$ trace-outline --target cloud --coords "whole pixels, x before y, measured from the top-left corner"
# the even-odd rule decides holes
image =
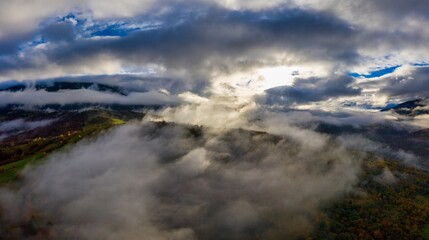
[[[390,170],[390,169],[386,167],[382,170],[384,171],[379,175],[375,177],[375,181],[386,184],[393,184],[399,180],[395,177],[395,176]]]
[[[357,96],[368,90],[350,87],[345,72],[367,72],[371,69],[414,63],[425,62],[428,50],[426,43],[429,37],[425,12],[427,5],[424,1],[418,0],[405,4],[397,0],[385,7],[378,1],[363,1],[358,4],[333,1],[305,0],[272,1],[265,3],[250,1],[193,1],[184,3],[176,1],[125,1],[120,4],[105,4],[97,0],[58,4],[47,0],[39,0],[22,8],[26,15],[16,19],[8,12],[2,16],[5,24],[16,23],[20,26],[32,21],[25,30],[0,37],[0,65],[1,81],[14,80],[30,80],[65,77],[72,75],[119,75],[125,73],[145,73],[149,75],[181,80],[183,92],[189,91],[199,95],[210,95],[217,80],[227,78],[241,72],[255,72],[259,69],[282,66],[312,69],[321,68],[326,76],[317,71],[314,75],[298,78],[295,88],[285,87],[271,90],[272,100],[284,101],[277,95],[287,95],[291,96],[286,104],[302,104],[347,96]],[[344,79],[336,81],[335,86],[323,81],[315,87],[329,89],[325,91],[308,88],[309,78],[322,79],[331,76]],[[5,9],[12,11],[25,3],[17,0],[14,4],[3,3]],[[122,34],[105,35],[101,32],[114,28]]]
[[[59,23],[54,23],[44,28],[41,33],[43,38],[47,41],[59,42],[64,41],[69,42],[75,40],[76,34],[74,30],[74,25],[70,22],[57,22]]]
[[[25,130],[30,130],[35,128],[42,127],[48,125],[54,121],[54,120],[47,119],[49,120],[31,121],[27,121],[24,119],[21,118],[13,120],[10,121],[0,122],[0,132],[9,132]]]
[[[150,90],[158,91],[164,89],[173,94],[178,94],[183,93],[192,88],[187,83],[185,79],[180,78],[180,74],[173,78],[154,76],[148,76],[145,74],[115,74],[113,75],[94,75],[72,76],[45,79],[17,81],[16,80],[0,82],[0,90],[7,89],[16,85],[25,85],[28,89],[34,88],[35,85],[40,85],[49,86],[59,82],[64,83],[93,83],[106,85],[122,89],[129,92],[146,92]]]
[[[413,0],[405,3],[405,2],[398,0],[390,1],[386,0],[376,1],[365,0],[359,8],[358,4],[353,4],[354,8],[355,6],[359,13],[366,10],[369,10],[367,15],[372,14],[379,13],[382,17],[387,18],[392,18],[390,19],[396,18],[400,15],[402,18],[413,17],[420,17],[427,18],[427,12],[429,9],[429,5],[427,1],[421,0]]]
[[[11,55],[16,54],[16,53],[19,49],[20,45],[21,45],[31,40],[33,36],[31,35],[35,33],[27,33],[23,34],[20,34],[12,37],[8,36],[9,37],[0,38],[0,56],[5,55]]]
[[[28,121],[24,119],[20,118],[19,119],[15,119],[13,120],[0,122],[0,141],[12,135],[14,135],[24,131],[29,131],[36,128],[41,127],[47,126],[48,125],[57,120],[55,119],[49,119],[37,121]]]
[[[353,62],[358,56],[353,45],[353,37],[358,33],[345,22],[326,12],[305,11],[300,9],[282,8],[278,10],[268,10],[261,12],[252,12],[248,11],[236,12],[218,8],[211,8],[198,15],[192,12],[182,16],[180,11],[171,13],[172,17],[182,19],[179,23],[133,32],[126,36],[117,38],[73,38],[70,23],[62,22],[49,25],[39,31],[53,41],[38,45],[36,48],[30,48],[20,51],[20,57],[10,56],[2,61],[0,70],[3,74],[3,78],[20,79],[36,75],[47,77],[69,74],[101,74],[120,71],[122,66],[133,67],[152,64],[164,67],[169,71],[187,71],[188,81],[197,84],[202,81],[206,81],[214,75],[234,72],[241,69],[290,63],[321,62],[327,59],[334,62]],[[290,55],[289,60],[279,59],[278,53]]]
[[[265,91],[265,95],[261,97],[260,102],[270,106],[282,105],[289,106],[298,103],[303,103],[323,101],[332,98],[336,98],[346,96],[355,96],[361,94],[361,89],[353,86],[355,79],[349,76],[345,76],[336,76],[324,78],[319,78],[315,77],[304,79],[297,78],[294,82],[293,86],[284,86],[272,88]]]
[[[429,128],[429,114],[422,114],[424,115],[419,115],[414,117],[413,119],[409,120],[410,124],[412,124],[419,127],[424,128]]]
[[[406,164],[420,167],[424,166],[424,162],[422,162],[420,158],[412,153],[407,152],[402,149],[393,149],[385,144],[368,139],[359,134],[353,135],[345,135],[338,137],[338,141],[344,146],[348,147],[352,149],[356,149],[367,152],[373,153],[377,155],[387,157],[385,158],[391,159],[398,160]]]
[[[248,239],[252,237],[284,239],[301,236],[309,232],[321,205],[350,191],[356,181],[362,155],[348,152],[348,148],[372,152],[410,163],[417,161],[417,157],[401,150],[396,150],[355,135],[334,138],[313,131],[321,122],[341,127],[350,126],[356,128],[384,123],[384,113],[381,117],[338,109],[348,97],[361,102],[388,97],[401,99],[428,95],[427,67],[400,67],[394,73],[370,80],[352,78],[347,72],[367,72],[371,69],[427,62],[429,31],[427,0],[415,0],[405,3],[400,0],[387,1],[279,0],[275,1],[235,0],[149,1],[128,0],[108,4],[99,0],[81,1],[0,1],[0,82],[0,86],[9,86],[21,80],[30,87],[37,80],[48,82],[63,81],[108,84],[121,87],[129,91],[127,96],[85,89],[54,92],[30,90],[19,92],[0,92],[0,105],[17,104],[34,105],[84,103],[166,105],[171,106],[149,113],[172,123],[132,123],[115,129],[96,139],[88,140],[65,152],[52,155],[45,164],[25,170],[21,187],[17,189],[1,189],[0,196],[1,223],[0,234],[17,234],[16,239],[35,232],[51,234],[52,238],[95,239]],[[285,78],[294,78],[294,84],[267,89],[261,96],[261,86],[278,86],[282,84],[263,85],[265,78],[258,73],[260,69],[273,69],[278,67],[291,70]],[[0,125],[5,129],[26,126],[27,122],[17,121]],[[292,110],[310,104],[318,108],[307,112]],[[179,123],[201,125],[205,127],[189,127]],[[387,170],[381,178],[392,179]],[[116,34],[108,34],[109,29],[117,30]],[[424,123],[426,115],[416,119]],[[283,82],[282,77],[276,76],[276,81]]]
[[[249,124],[246,118],[246,113],[252,110],[255,106],[251,103],[242,105],[233,98],[226,97],[217,99],[214,97],[208,101],[195,104],[183,104],[179,106],[171,108],[167,108],[154,112],[153,114],[161,116],[164,121],[186,124],[201,125],[213,127],[218,131],[221,129],[225,129],[245,127]]]
[[[322,124],[326,124],[336,126],[340,128],[343,127],[349,127],[356,128],[356,130],[364,128],[373,125],[381,124],[379,125],[388,124],[394,126],[399,125],[398,128],[401,126],[399,123],[390,122],[386,119],[386,115],[382,113],[378,112],[358,111],[354,110],[340,109],[341,110],[335,109],[333,111],[315,110],[304,110],[286,109],[282,109],[274,108],[277,112],[279,118],[287,119],[288,124],[298,126],[304,128],[316,129],[318,125]]]
[[[351,190],[359,170],[360,159],[340,147],[328,144],[323,148],[308,148],[291,139],[240,130],[232,130],[216,134],[203,128],[182,126],[173,124],[164,126],[152,123],[135,123],[119,127],[94,141],[88,140],[66,152],[53,155],[46,163],[38,167],[28,169],[23,173],[24,183],[17,191],[1,189],[0,204],[2,220],[10,224],[30,221],[37,222],[39,232],[49,232],[51,237],[68,237],[76,239],[137,239],[143,236],[153,239],[229,239],[250,238],[256,234],[260,236],[289,237],[304,236],[310,229],[320,205]],[[5,230],[3,234],[12,233]]]
[[[53,92],[48,92],[44,90],[37,91],[33,90],[29,90],[20,92],[0,92],[0,106],[5,106],[11,104],[36,105],[61,104],[61,105],[68,104],[83,103],[106,104],[135,105],[178,105],[181,101],[178,97],[162,92],[155,91],[141,92],[135,92],[131,93],[126,96],[104,92],[100,92],[87,89],[79,89],[81,90],[76,90]]]
[[[409,99],[425,97],[429,96],[429,67],[419,67],[405,66],[400,68],[392,74],[382,78],[378,81],[382,81],[386,83],[385,86],[380,89],[380,94],[386,94],[392,97],[400,97]]]

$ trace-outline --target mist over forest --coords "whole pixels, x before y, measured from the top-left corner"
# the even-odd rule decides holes
[[[227,239],[429,239],[429,60],[428,1],[370,0],[347,1],[319,0],[277,0],[273,1],[241,0],[125,0],[118,2],[53,0],[15,1],[0,1],[0,239],[152,239],[156,240]]]

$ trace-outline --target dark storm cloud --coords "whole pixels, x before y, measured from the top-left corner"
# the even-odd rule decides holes
[[[54,23],[47,26],[42,30],[41,34],[43,38],[47,41],[55,41],[53,42],[62,41],[72,41],[76,38],[75,37],[76,34],[74,25],[70,22],[57,22],[59,23]]]
[[[371,6],[378,10],[377,12],[387,14],[393,17],[397,18],[401,16],[408,15],[415,15],[422,16],[428,19],[429,15],[429,2],[425,0],[410,0],[406,1],[400,0],[379,0],[375,1],[367,0],[366,3]]]
[[[425,97],[429,96],[429,67],[406,67],[410,69],[379,79],[380,81],[385,82],[385,86],[379,91],[383,94],[386,94],[390,96],[408,98],[414,98]]]
[[[355,96],[361,94],[361,89],[352,86],[356,79],[346,75],[338,76],[323,78],[314,77],[305,79],[296,78],[293,86],[281,86],[266,90],[265,96],[261,97],[260,101],[265,104],[274,106],[275,105],[283,105],[288,106],[297,103],[303,103],[316,102],[344,96]]]
[[[0,56],[6,56],[16,54],[16,53],[21,45],[31,40],[33,36],[34,33],[28,34],[30,33],[25,33],[27,34],[21,34],[13,36],[2,38],[0,40]],[[7,62],[5,61],[4,61],[0,60],[0,62]],[[13,67],[15,66],[10,66]]]
[[[183,66],[188,67],[214,61],[221,66],[223,61],[229,63],[241,57],[252,56],[251,52],[263,49],[269,50],[275,48],[302,51],[308,51],[309,57],[318,57],[311,52],[318,49],[329,58],[339,59],[354,49],[348,49],[346,40],[354,34],[347,24],[336,18],[324,13],[305,12],[300,10],[282,10],[278,12],[256,13],[237,13],[220,10],[211,10],[205,16],[195,19],[187,19],[184,24],[140,32],[127,37],[115,40],[97,41],[90,41],[74,46],[66,51],[51,55],[55,61],[71,54],[71,59],[95,55],[106,51],[121,58],[135,60],[139,59],[149,62],[157,62],[174,68]]]
[[[263,64],[271,55],[277,51],[301,55],[296,61],[319,61],[323,60],[351,62],[355,61],[358,55],[352,41],[357,32],[351,29],[348,23],[326,12],[305,11],[298,9],[284,9],[259,12],[237,12],[213,8],[201,16],[186,18],[180,23],[173,25],[134,33],[122,38],[92,40],[84,39],[66,45],[62,44],[41,52],[50,62],[63,66],[87,62],[95,57],[106,54],[130,63],[156,63],[171,68],[197,71],[197,69],[230,71],[236,68],[243,68],[254,65]],[[61,37],[71,39],[69,26],[60,25],[50,26],[41,32],[47,32],[51,39]],[[24,59],[2,67],[1,72],[23,68],[35,67]]]
[[[181,79],[170,90],[180,86],[181,91],[190,91],[200,94],[210,94],[210,86],[221,74],[229,74],[266,67],[299,65],[309,67],[320,65],[325,72],[367,71],[369,67],[378,67],[407,64],[411,62],[422,62],[426,56],[428,36],[425,26],[429,7],[427,1],[415,0],[404,2],[399,0],[389,1],[385,0],[375,1],[364,0],[359,2],[298,0],[268,4],[251,1],[193,1],[182,3],[175,1],[126,1],[119,6],[102,6],[98,0],[92,0],[87,3],[78,2],[80,13],[70,13],[67,17],[53,19],[46,16],[50,11],[37,17],[37,29],[9,36],[2,34],[0,42],[0,77],[2,81],[11,80],[37,79],[78,74],[113,74],[121,72],[140,72],[139,67],[153,64],[168,72],[163,77]],[[347,87],[348,82],[339,81],[337,86],[318,86],[314,89],[303,86],[282,89],[292,98],[294,103],[319,101],[338,96],[348,96],[359,93],[358,89]],[[63,4],[64,11],[56,16],[64,16],[74,4]],[[56,13],[62,5],[52,3]],[[313,72],[316,79],[319,72]]]

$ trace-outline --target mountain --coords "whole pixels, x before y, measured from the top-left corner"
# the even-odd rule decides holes
[[[149,109],[154,110],[160,109],[163,106],[157,105],[149,105],[143,104],[139,105],[135,104],[130,104],[126,105],[122,104],[117,104],[95,103],[70,103],[68,104],[55,104],[35,105],[31,106],[31,109],[39,110],[43,110],[52,111],[50,110],[59,111],[77,111],[91,109],[96,109],[103,110],[101,109],[116,111],[137,111]],[[6,111],[24,108],[28,108],[21,104],[10,104],[4,107],[0,107],[0,111]]]
[[[318,132],[330,135],[331,136],[361,136],[374,142],[382,144],[386,148],[373,148],[376,152],[384,157],[392,159],[398,158],[398,153],[405,152],[412,154],[419,158],[415,164],[429,170],[429,161],[427,161],[429,154],[429,129],[423,129],[411,127],[407,128],[403,128],[387,123],[378,123],[365,126],[355,127],[348,125],[341,126],[325,123],[319,123],[315,129]]]
[[[367,154],[361,165],[361,171],[356,182],[355,191],[340,196],[332,202],[323,203],[322,208],[310,216],[314,229],[301,237],[287,239],[421,239],[421,234],[429,229],[428,213],[429,209],[429,175],[427,171],[373,154]],[[0,132],[3,126],[9,136],[0,141],[0,186],[10,185],[17,189],[25,183],[25,175],[19,174],[27,166],[46,163],[46,159],[52,154],[66,152],[77,142],[83,140],[88,144],[98,136],[102,137],[105,132],[129,121],[141,119],[145,114],[131,111],[101,110],[73,111],[34,111],[15,109],[0,112]],[[258,158],[250,158],[246,164],[257,162],[263,158],[262,146],[271,146],[278,150],[287,146],[293,156],[298,149],[292,139],[261,132],[239,129],[232,129],[217,137],[217,141],[221,144],[213,149],[223,148],[217,153],[211,153],[211,158],[216,159],[216,166],[224,165],[230,168],[236,166],[239,158],[247,159],[247,153],[254,151]],[[47,214],[31,206],[26,218],[14,225],[9,222],[0,222],[0,239],[10,239],[36,238],[55,231],[55,227],[61,225],[61,219]],[[155,122],[153,126],[147,125],[135,133],[139,135],[146,134],[151,142],[160,133],[174,136],[174,132],[198,146],[211,132],[203,127],[188,125],[179,127],[176,123]],[[388,126],[373,126],[366,129],[342,128],[325,125],[321,125],[318,131],[334,136],[350,133],[367,132],[389,138],[394,135],[405,136],[410,133]],[[173,190],[169,192],[161,187],[169,182],[163,182],[153,189],[155,196],[170,205],[169,194],[175,193],[179,196],[186,196],[186,201],[195,194]],[[258,232],[289,220],[287,216],[277,214],[263,215],[265,220],[257,225]],[[334,165],[330,159],[322,169],[310,168],[318,175],[322,176]],[[201,181],[201,175],[196,175],[189,185],[183,185],[183,181],[173,184],[173,186],[194,186],[196,181]],[[273,237],[264,239],[286,239],[274,234],[282,234],[283,228],[273,228]],[[162,164],[168,167],[175,166],[166,152]],[[200,206],[194,214],[200,214],[210,210]],[[411,134],[424,137],[426,131],[419,131]],[[234,155],[220,154],[230,148]],[[249,237],[245,238],[234,237],[222,239],[257,239]],[[108,174],[115,174],[118,169],[112,168]],[[223,194],[226,190],[224,186],[218,191]],[[49,120],[49,124],[34,124]],[[86,170],[88,165],[82,164],[82,171]],[[249,231],[248,236],[255,236],[255,232]],[[176,154],[185,150],[179,149],[171,154]],[[29,130],[28,125],[38,126]],[[217,212],[209,212],[210,217]],[[240,169],[249,166],[244,164]],[[271,172],[267,171],[267,179]],[[165,215],[168,209],[162,211]],[[10,127],[13,122],[15,128]],[[399,141],[401,136],[394,140]],[[155,217],[160,215],[157,211]],[[249,191],[254,191],[252,186]],[[0,216],[5,213],[0,211]],[[301,205],[309,204],[305,202]]]
[[[421,98],[423,99],[418,99],[404,102],[393,106],[389,106],[380,110],[383,112],[388,111],[392,111],[398,114],[403,115],[414,116],[424,114],[429,114],[429,99],[427,98]]]
[[[124,96],[128,95],[128,91],[122,88],[116,86],[112,86],[104,84],[88,82],[60,82],[62,81],[55,82],[50,82],[40,81],[33,84],[35,85],[23,83],[18,83],[14,85],[5,87],[0,89],[0,93],[2,91],[7,91],[14,92],[23,91],[31,89],[38,90],[44,90],[48,92],[57,92],[63,90],[71,90],[88,89],[101,92],[107,92]]]
[[[50,81],[40,81],[36,82],[19,82],[2,86],[0,84],[0,92],[13,92],[38,91],[44,91],[52,93],[58,92],[80,90],[84,89],[86,90],[113,95],[113,97],[122,98],[130,97],[131,91],[122,87],[91,82],[86,82]],[[104,109],[118,111],[131,111],[145,109],[157,109],[162,106],[162,103],[158,104],[152,104],[140,103],[136,101],[132,103],[108,103],[101,101],[99,102],[85,102],[72,103],[63,103],[59,104],[55,103],[29,105],[16,102],[11,102],[0,106],[0,111],[7,111],[16,109],[29,108],[40,110],[71,111],[86,109]],[[143,89],[139,89],[138,93],[143,93],[147,91]]]

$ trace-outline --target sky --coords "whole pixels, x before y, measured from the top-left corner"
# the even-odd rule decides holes
[[[429,35],[428,21],[429,3],[424,0],[403,1],[292,0],[261,1],[225,0],[218,1],[200,0],[178,1],[128,0],[107,4],[101,0],[78,1],[56,0],[40,0],[30,1],[0,1],[0,88],[22,82],[29,84],[36,81],[74,81],[95,82],[120,86],[134,93],[129,98],[104,95],[91,96],[85,91],[64,93],[64,98],[49,92],[0,93],[3,104],[14,102],[30,104],[86,102],[161,104],[199,103],[225,97],[238,99],[238,104],[245,102],[269,108],[286,109],[320,108],[335,109],[346,105],[364,109],[381,108],[391,102],[398,102],[427,96],[429,87],[428,45]],[[31,99],[39,99],[36,103],[32,103]]]
[[[409,133],[428,126],[428,113],[395,121],[390,112],[380,112],[386,105],[429,96],[429,1],[425,0],[218,0],[131,0],[113,1],[91,0],[0,0],[0,90],[19,85],[26,89],[22,91],[0,91],[0,107],[9,104],[36,105],[84,103],[163,106],[148,112],[143,120],[124,124],[93,138],[85,139],[66,151],[54,153],[41,165],[24,168],[20,187],[0,189],[0,229],[8,224],[16,226],[29,219],[31,213],[39,213],[38,223],[48,226],[54,239],[140,239],[144,237],[152,239],[249,239],[252,235],[266,239],[288,239],[308,236],[321,212],[321,207],[347,194],[366,194],[356,186],[363,161],[376,155],[417,166],[421,159],[410,151],[392,148],[367,136],[380,134],[380,140],[392,140],[390,133]],[[55,123],[58,119],[38,121],[16,119],[0,123],[0,138]],[[88,87],[50,91],[35,86],[53,86],[59,82],[81,82],[94,84]],[[323,134],[323,124],[329,125],[350,130],[351,134]],[[395,173],[386,168],[377,179],[391,183],[396,182]],[[159,118],[169,123],[156,124]]]

